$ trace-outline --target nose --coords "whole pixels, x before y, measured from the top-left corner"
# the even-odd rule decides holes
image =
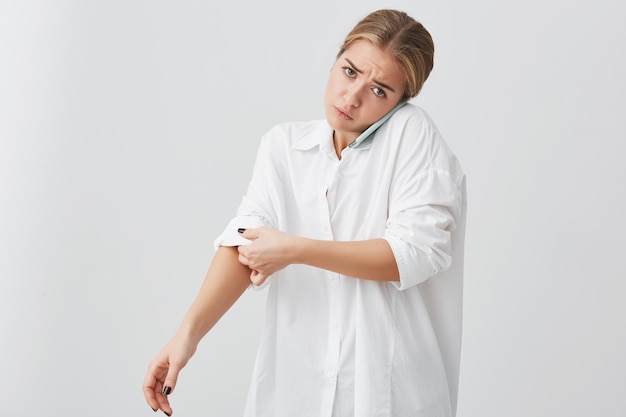
[[[361,87],[355,81],[351,85],[347,86],[344,92],[343,96],[346,106],[359,107],[361,100]]]

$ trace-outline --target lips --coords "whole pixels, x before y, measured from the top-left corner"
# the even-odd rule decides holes
[[[352,120],[352,118],[347,112],[340,108],[336,106],[333,106],[336,114],[339,118],[346,120]]]

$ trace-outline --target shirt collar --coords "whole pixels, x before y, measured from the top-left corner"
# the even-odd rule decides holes
[[[292,148],[299,150],[309,150],[319,145],[321,151],[330,151],[334,152],[333,137],[333,130],[324,119],[315,128],[295,142]]]
[[[320,146],[320,151],[331,154],[335,154],[335,150],[333,140],[333,130],[324,119],[315,128],[295,142],[293,148],[297,150],[310,150],[316,146]],[[369,137],[354,146],[349,146],[355,149],[364,150],[369,149],[375,135],[374,131]]]

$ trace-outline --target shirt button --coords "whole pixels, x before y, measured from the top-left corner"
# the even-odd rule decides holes
[[[334,372],[330,371],[327,373],[327,377],[329,378],[333,378],[334,376]]]

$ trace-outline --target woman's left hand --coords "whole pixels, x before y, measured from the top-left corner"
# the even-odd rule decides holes
[[[261,285],[269,276],[294,262],[294,257],[296,237],[267,227],[261,227],[262,228],[246,229],[240,234],[253,242],[249,246],[239,246],[239,262],[247,266],[252,270],[250,278],[254,285]]]

